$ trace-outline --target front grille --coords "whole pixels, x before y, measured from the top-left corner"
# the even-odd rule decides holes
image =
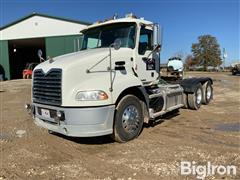
[[[61,105],[62,101],[62,94],[61,90],[62,80],[62,70],[60,69],[52,69],[48,72],[46,74],[40,69],[38,69],[34,71],[33,84],[33,102],[38,103],[52,105]]]

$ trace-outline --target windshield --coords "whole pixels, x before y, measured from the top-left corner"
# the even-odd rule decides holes
[[[135,23],[119,23],[115,24],[112,24],[90,29],[85,32],[82,46],[82,50],[96,48],[109,47],[117,38],[121,40],[121,47],[134,48],[135,46]]]

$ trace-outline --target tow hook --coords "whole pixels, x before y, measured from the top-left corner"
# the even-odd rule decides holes
[[[25,104],[25,108],[29,114],[35,115],[33,114],[35,114],[34,111],[34,106],[30,104]]]

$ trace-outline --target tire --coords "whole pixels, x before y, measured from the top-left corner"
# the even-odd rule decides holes
[[[204,83],[203,88],[203,94],[202,103],[206,105],[209,104],[209,103],[213,97],[213,90],[212,85],[210,81],[208,81]]]
[[[196,89],[195,87],[194,93],[190,94],[188,94],[188,105],[190,109],[196,110],[200,108],[202,102],[203,96],[203,89],[201,84],[199,84],[201,83],[197,84]]]
[[[139,99],[135,96],[131,95],[127,95],[121,99],[117,106],[115,114],[113,132],[112,138],[116,141],[121,143],[129,141],[137,137],[140,133],[142,129],[144,120],[142,107]]]
[[[31,79],[31,74],[27,74],[26,77],[26,79]]]
[[[183,108],[188,109],[189,108],[188,101],[188,95],[184,93],[183,94],[183,104],[184,104]]]

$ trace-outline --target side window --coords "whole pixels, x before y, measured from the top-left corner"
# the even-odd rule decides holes
[[[146,29],[143,27],[141,27],[140,34],[139,45],[138,52],[140,55],[144,55],[147,50],[152,50],[152,30]]]

